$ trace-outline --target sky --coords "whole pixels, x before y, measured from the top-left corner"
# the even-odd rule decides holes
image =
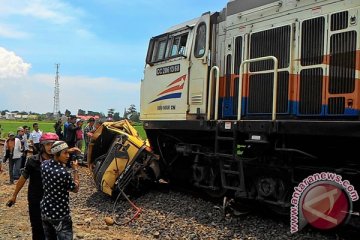
[[[67,108],[75,115],[79,109],[107,113],[108,109],[112,108],[121,113],[133,103],[140,112],[140,83],[142,78],[149,39],[154,36],[159,35],[174,25],[199,17],[203,13],[221,11],[226,5],[229,0],[85,0],[0,0],[0,110],[35,112],[40,113],[53,112],[54,104],[54,92],[56,69],[55,65],[59,63],[60,105],[60,110],[63,114]]]

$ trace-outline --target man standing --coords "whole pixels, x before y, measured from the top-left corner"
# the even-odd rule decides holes
[[[55,132],[58,136],[60,140],[64,140],[62,128],[62,120],[60,119],[59,118],[55,124],[54,123],[54,128]]]
[[[23,187],[28,179],[30,179],[28,186],[28,205],[30,220],[32,231],[32,240],[45,240],[44,231],[42,225],[40,202],[43,196],[43,192],[41,174],[41,163],[45,160],[50,159],[51,153],[51,147],[54,142],[58,140],[58,136],[53,133],[43,133],[43,134],[40,140],[40,150],[38,154],[30,156],[26,161],[24,169],[20,178],[16,185],[12,198],[8,201],[7,205],[10,207],[16,203],[17,196],[20,191]]]
[[[9,160],[9,170],[10,184],[13,184],[15,179],[19,178],[20,176],[20,167],[21,163],[20,159],[22,154],[21,143],[21,141],[17,138],[15,138],[15,134],[11,132],[8,134],[8,138],[5,142],[4,147],[4,161]]]
[[[29,127],[25,125],[26,126],[23,126],[24,131],[24,135],[22,136],[23,144],[23,154],[21,160],[21,168],[24,168],[26,159],[27,157],[28,151],[29,149],[28,140],[30,136],[30,131]]]
[[[21,154],[20,161],[19,165],[18,163],[15,164],[16,168],[14,168],[14,173],[17,177],[16,176],[16,180],[19,179],[20,175],[20,169],[25,165],[22,163],[25,163],[24,157],[25,145],[25,131],[23,127],[18,127],[17,132],[17,134],[15,138],[20,140],[21,146]],[[15,174],[18,170],[19,174]]]
[[[76,130],[80,129],[79,128],[78,126],[75,126],[76,121],[76,117],[75,115],[71,115],[69,121],[68,126],[66,130],[66,136],[65,140],[68,145],[70,148],[75,147],[76,143]]]
[[[84,136],[85,144],[84,159],[84,163],[88,162],[87,161],[87,157],[88,145],[90,143],[90,139],[91,135],[95,130],[94,124],[95,122],[95,120],[92,116],[90,119],[89,117],[88,123],[84,129]]]
[[[47,239],[59,239],[67,240],[73,239],[73,233],[72,222],[70,214],[69,199],[69,191],[78,192],[79,186],[78,164],[76,160],[71,164],[73,175],[73,179],[65,167],[66,164],[69,160],[69,146],[63,141],[56,141],[51,148],[51,152],[54,156],[54,158],[44,162],[41,167],[44,195],[41,202],[41,207],[42,221],[46,238]],[[80,149],[74,148],[72,150],[80,151]]]
[[[39,144],[42,133],[41,129],[40,131],[39,128],[38,123],[34,123],[33,125],[33,129],[34,129],[30,135],[30,141],[33,147],[33,154],[37,154],[39,150],[40,147]]]

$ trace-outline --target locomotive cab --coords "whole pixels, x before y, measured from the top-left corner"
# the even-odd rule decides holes
[[[210,13],[205,13],[201,17],[173,27],[163,34],[152,38],[150,41],[146,61],[145,74],[144,79],[141,84],[141,119],[164,120],[170,119],[179,120],[185,120],[193,115],[202,115],[206,113],[207,93],[207,84],[208,72],[210,57],[209,42],[210,32]]]

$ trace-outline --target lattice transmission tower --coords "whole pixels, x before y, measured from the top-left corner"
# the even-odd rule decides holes
[[[60,103],[59,94],[60,90],[59,83],[59,68],[60,64],[56,64],[56,72],[55,81],[54,96],[54,100],[53,113],[55,118],[59,117]]]

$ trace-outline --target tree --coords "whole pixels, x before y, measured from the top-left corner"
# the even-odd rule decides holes
[[[69,117],[71,115],[71,111],[70,111],[67,109],[66,108],[65,115],[67,117]]]
[[[140,113],[138,112],[136,112],[132,114],[129,119],[133,122],[140,122]]]
[[[78,109],[78,115],[82,115],[82,116],[86,115],[86,112],[84,110],[80,109]]]
[[[87,115],[92,116],[97,116],[95,115],[100,116],[100,113],[98,112],[93,111],[89,111],[88,110]]]
[[[109,109],[108,110],[108,116],[109,118],[113,118],[114,113],[115,109],[111,108]]]
[[[125,111],[124,116],[125,119],[129,119],[134,122],[139,122],[140,120],[140,113],[138,113],[134,104],[131,104],[129,108]]]
[[[6,112],[9,112],[9,110],[3,110],[2,112],[1,110],[1,115],[5,115]]]
[[[133,104],[132,103],[128,109],[128,113],[132,114],[137,112],[136,109],[135,105]]]
[[[120,119],[120,117],[119,112],[115,112],[113,116],[113,120],[115,121],[119,121]]]

